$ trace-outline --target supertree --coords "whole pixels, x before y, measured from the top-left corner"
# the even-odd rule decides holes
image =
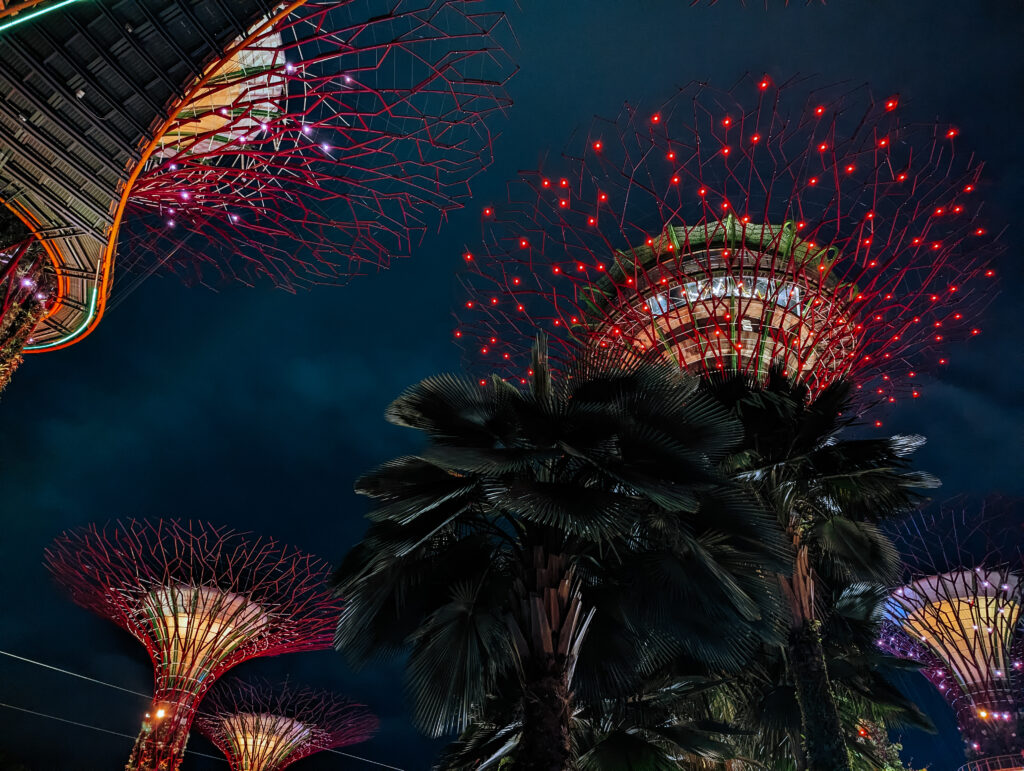
[[[127,766],[128,771],[170,771],[179,767],[198,704],[217,678],[233,666],[252,658],[329,647],[341,604],[324,589],[329,567],[320,560],[267,539],[254,539],[238,532],[201,523],[184,523],[174,520],[122,520],[101,528],[91,525],[62,534],[46,552],[45,563],[58,582],[68,590],[75,602],[123,627],[145,645],[154,666],[155,691]]]
[[[310,2],[261,32],[212,74],[196,85],[157,138],[128,195],[126,218],[135,224],[131,246],[142,267],[162,266],[197,282],[235,278],[247,283],[263,278],[288,289],[308,283],[333,283],[386,265],[392,257],[406,253],[436,213],[460,207],[470,193],[469,180],[489,163],[491,136],[482,118],[506,104],[500,89],[504,56],[494,36],[504,17],[493,12],[474,12],[475,3],[449,0],[404,0],[371,10],[375,2]]]
[[[292,0],[284,4],[253,0],[214,4],[197,0],[127,0],[117,5],[78,2],[37,19],[26,15],[4,35],[5,67],[0,70],[0,141],[9,151],[0,172],[0,204],[16,213],[44,246],[55,292],[51,306],[25,342],[25,351],[49,351],[75,343],[95,328],[112,299],[115,258],[129,290],[150,273],[164,268],[191,283],[264,280],[289,290],[314,283],[338,283],[409,253],[421,235],[469,196],[469,181],[491,161],[490,115],[507,105],[503,82],[514,71],[501,46],[507,29],[504,15],[484,9],[480,0]]]
[[[1021,563],[1019,523],[1007,529],[1008,513],[988,505],[981,510],[956,503],[920,513],[893,530],[894,539],[905,563],[905,583],[893,592],[878,646],[922,664],[922,672],[954,708],[969,757],[974,759],[965,769],[991,771],[1020,768],[1024,759],[1024,703],[1021,698],[1024,639],[1019,633],[1024,592],[1024,574]]]
[[[226,754],[233,771],[278,771],[311,754],[365,741],[375,734],[379,721],[363,707],[325,691],[294,687],[287,683],[279,687],[235,681],[228,687],[215,689],[206,700],[195,723],[201,732]]]
[[[454,333],[477,363],[518,379],[527,376],[529,343],[540,329],[553,337],[552,349],[566,356],[579,346],[601,346],[629,356],[658,353],[696,372],[730,371],[764,379],[773,365],[806,382],[812,397],[840,377],[854,374],[857,385],[892,401],[901,390],[917,396],[917,369],[948,361],[938,349],[948,336],[980,333],[971,311],[988,298],[995,242],[981,221],[976,197],[982,165],[956,152],[958,129],[943,124],[907,125],[899,119],[899,97],[874,100],[865,86],[807,89],[800,80],[777,86],[767,77],[746,77],[727,93],[695,82],[655,109],[627,105],[617,120],[598,120],[560,156],[511,183],[508,202],[483,208],[484,233],[480,247],[466,250],[465,297]]]

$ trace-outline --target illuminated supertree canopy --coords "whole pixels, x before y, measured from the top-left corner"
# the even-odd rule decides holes
[[[89,526],[62,534],[46,552],[45,564],[78,604],[117,623],[145,645],[154,665],[155,692],[127,767],[132,770],[160,771],[178,769],[198,703],[220,675],[235,665],[252,658],[329,647],[341,604],[324,589],[329,567],[320,560],[266,539],[253,539],[241,533],[204,524],[162,520],[147,521],[125,520],[102,527]]]
[[[329,692],[291,686],[287,683],[278,687],[237,681],[226,687],[215,688],[203,703],[203,712],[195,719],[198,729],[226,755],[233,771],[278,771],[307,756],[334,748],[355,744],[369,739],[378,728],[378,720],[362,706],[341,698]]]
[[[158,269],[175,273],[190,283],[267,282],[288,289],[319,283],[339,283],[410,253],[423,233],[469,197],[471,179],[491,161],[490,117],[508,104],[503,83],[514,70],[502,47],[507,31],[505,17],[475,0],[292,0],[282,5],[263,0],[212,3],[195,0],[126,0],[120,4],[81,3],[31,19],[4,33],[5,65],[0,74],[6,97],[0,103],[0,142],[10,149],[0,171],[0,204],[18,214],[44,247],[56,295],[23,349],[48,352],[77,342],[96,327],[115,292],[114,273],[132,286]]]
[[[505,23],[502,14],[478,11],[476,1],[434,0],[323,2],[311,0],[253,38],[204,75],[159,134],[128,195],[126,221],[130,223],[127,263],[148,271],[162,266],[195,283],[220,283],[225,277],[251,283],[263,278],[288,289],[311,283],[335,283],[387,265],[393,257],[406,254],[438,214],[459,207],[470,194],[469,181],[491,161],[491,136],[484,119],[506,105],[501,82],[510,72],[496,36]]]
[[[922,663],[925,676],[944,696],[955,711],[970,756],[987,759],[1008,754],[1016,761],[1006,768],[1020,767],[1024,708],[1021,698],[1024,639],[1019,633],[1024,592],[1024,576],[1019,554],[1013,550],[1019,538],[1004,532],[991,512],[948,507],[920,514],[900,526],[895,539],[906,564],[906,582],[894,591],[888,609],[888,621],[879,641],[880,646]],[[1004,767],[998,764],[984,767],[995,771]]]
[[[948,124],[909,125],[901,120],[898,96],[874,100],[866,87],[807,89],[802,81],[777,86],[767,78],[747,78],[727,92],[692,83],[657,108],[627,106],[617,120],[598,120],[561,155],[512,183],[508,202],[483,207],[483,241],[465,253],[467,291],[455,331],[475,363],[517,379],[527,377],[529,343],[540,328],[567,354],[578,345],[620,349],[623,356],[660,354],[695,372],[731,371],[762,379],[774,363],[808,384],[812,396],[845,374],[889,401],[901,392],[917,396],[917,371],[947,363],[946,338],[981,333],[976,311],[992,293],[994,243],[977,197],[982,165],[958,150],[958,129]]]

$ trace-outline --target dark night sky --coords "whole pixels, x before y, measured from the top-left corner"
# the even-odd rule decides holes
[[[152,687],[143,648],[119,629],[72,604],[49,580],[40,557],[49,540],[66,527],[122,516],[175,516],[208,520],[272,535],[336,562],[362,533],[365,504],[351,493],[353,479],[364,469],[416,447],[416,436],[385,424],[381,416],[388,401],[421,376],[459,367],[459,353],[450,341],[454,280],[462,246],[477,237],[479,208],[502,198],[505,180],[561,147],[571,130],[598,114],[614,116],[623,100],[660,100],[677,84],[701,78],[727,88],[747,70],[781,81],[796,73],[872,84],[877,97],[899,92],[907,118],[945,118],[962,129],[959,148],[973,148],[989,162],[985,176],[989,226],[1015,222],[1024,200],[1020,131],[1024,90],[1024,5],[1014,0],[830,0],[827,6],[741,4],[726,0],[713,7],[690,8],[685,0],[612,0],[529,2],[513,13],[522,70],[510,86],[515,103],[496,145],[497,163],[476,182],[477,200],[393,269],[342,288],[324,288],[295,296],[267,288],[192,291],[171,280],[150,279],[111,312],[93,335],[72,349],[27,359],[0,404],[0,477],[5,503],[0,570],[0,648],[143,691]],[[1018,288],[1024,276],[1016,243],[1010,243],[1001,268],[1001,294],[981,319],[982,337],[950,348],[951,366],[922,398],[887,415],[885,431],[925,433],[930,440],[918,463],[945,480],[943,495],[1024,494],[1019,448],[1024,421],[1018,385],[1022,375]],[[383,719],[379,737],[353,751],[407,769],[426,769],[436,747],[411,729],[397,665],[352,673],[338,655],[327,651],[249,663],[236,670],[334,687],[372,706]],[[133,735],[144,703],[137,698],[0,658],[0,700]],[[131,741],[0,710],[0,747],[40,771],[89,771],[119,768]],[[908,756],[939,771],[958,767],[960,741],[944,704],[921,687],[922,702],[942,728],[939,736],[907,735]],[[303,760],[301,768],[373,768],[334,756]],[[225,769],[226,764],[191,757],[184,769]],[[192,748],[213,751],[197,739]]]

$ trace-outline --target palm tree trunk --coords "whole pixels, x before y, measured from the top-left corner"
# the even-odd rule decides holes
[[[808,548],[795,536],[796,556],[793,575],[781,581],[783,592],[789,601],[792,621],[788,644],[789,667],[800,709],[804,740],[807,771],[850,771],[851,767],[833,690],[829,681],[821,635],[821,623],[815,617],[814,587],[815,577],[810,562]]]
[[[523,731],[515,766],[516,771],[564,771],[569,767],[570,753],[569,727],[571,715],[571,696],[567,675],[563,673],[553,672],[527,680],[524,684],[523,701]]]
[[[517,611],[507,619],[519,660],[522,685],[523,732],[516,754],[515,771],[567,771],[571,760],[570,727],[572,712],[571,681],[578,653],[593,613],[583,611],[580,587],[566,557],[560,554],[548,554],[544,548],[538,546],[525,551],[522,578],[516,583]]]
[[[828,678],[820,632],[820,622],[806,619],[800,626],[790,631],[788,649],[789,661],[801,714],[808,771],[849,771],[851,767],[834,695]]]

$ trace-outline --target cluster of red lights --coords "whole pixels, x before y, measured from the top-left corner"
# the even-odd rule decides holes
[[[989,297],[997,244],[978,220],[977,187],[982,166],[957,154],[954,127],[903,124],[895,95],[878,103],[862,88],[830,99],[821,88],[807,101],[796,84],[778,87],[767,78],[747,80],[726,94],[701,85],[688,86],[655,112],[628,107],[616,121],[597,121],[581,150],[564,152],[556,174],[528,173],[514,186],[508,203],[484,208],[482,246],[465,254],[467,293],[455,335],[486,367],[522,381],[531,341],[539,329],[552,335],[555,356],[571,356],[580,344],[636,344],[621,322],[625,306],[649,308],[642,293],[659,284],[678,287],[712,277],[709,271],[684,270],[671,253],[690,254],[688,243],[665,242],[666,225],[710,238],[728,217],[742,230],[723,243],[722,258],[738,261],[744,239],[765,225],[774,228],[755,265],[727,267],[734,280],[775,280],[784,270],[779,261],[784,223],[789,223],[802,250],[820,256],[799,267],[801,285],[829,299],[828,325],[850,324],[857,340],[840,368],[807,364],[803,374],[822,387],[840,374],[852,374],[858,386],[891,403],[900,393],[918,397],[917,372],[949,361],[940,349],[948,338],[981,334],[974,317]],[[653,262],[637,254],[639,245],[657,248],[664,255]]]
[[[480,10],[474,0],[359,0],[343,4],[313,0],[263,32],[185,99],[129,194],[121,262],[141,270],[169,269],[190,283],[214,283],[233,278],[248,284],[265,279],[287,289],[310,284],[333,283],[386,266],[392,258],[406,255],[433,221],[466,202],[471,179],[491,162],[491,139],[487,119],[508,104],[503,85],[512,70],[501,48],[507,24],[502,14]]]

